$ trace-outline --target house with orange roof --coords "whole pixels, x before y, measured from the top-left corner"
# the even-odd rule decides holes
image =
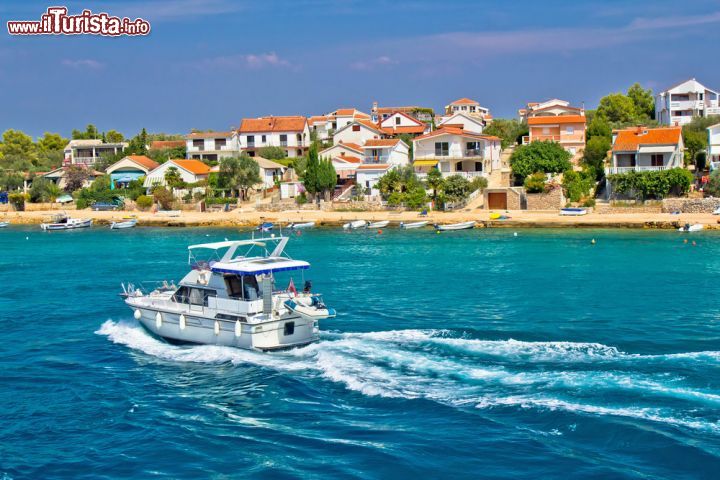
[[[169,149],[186,147],[186,140],[155,140],[150,143],[149,148],[151,150],[162,150]]]
[[[403,112],[398,111],[390,114],[381,120],[379,122],[379,128],[387,136],[395,137],[401,134],[408,134],[416,136],[421,135],[430,129],[429,125]]]
[[[492,119],[489,109],[481,106],[478,101],[467,98],[460,98],[445,106],[445,116],[450,116],[456,113],[464,113],[471,116],[482,118],[488,124]]]
[[[238,130],[238,142],[240,150],[247,152],[250,157],[258,155],[259,150],[268,146],[282,147],[288,157],[296,157],[304,155],[310,143],[310,131],[307,118],[303,116],[268,116],[264,117],[243,119]]]
[[[308,117],[309,129],[314,132],[320,141],[329,141],[337,130],[356,120],[369,120],[371,116],[354,108],[341,108],[323,115]]]
[[[487,176],[495,169],[501,168],[501,141],[499,137],[475,133],[464,129],[459,126],[445,126],[413,139],[414,162],[415,172],[424,177],[430,169],[437,168],[443,176],[460,175],[470,180],[479,176]]]
[[[460,128],[465,131],[480,134],[482,134],[486,125],[482,118],[476,116],[472,116],[466,113],[459,112],[451,115],[440,117],[437,126],[440,128],[445,126],[450,127]]]
[[[172,159],[158,166],[147,174],[143,185],[147,188],[151,188],[156,185],[166,186],[165,175],[171,167],[177,169],[183,181],[189,184],[196,183],[202,180],[206,180],[211,170],[209,166],[201,161],[196,159]]]
[[[362,146],[354,143],[345,143],[341,142],[319,152],[319,157],[322,158],[330,159],[338,175],[339,184],[341,185],[355,179],[356,169],[363,162],[364,152]]]
[[[540,103],[529,103],[525,109],[518,110],[521,118],[527,122],[529,129],[529,135],[523,137],[522,142],[525,145],[535,141],[551,141],[559,143],[562,147],[572,155],[572,161],[577,163],[582,156],[585,146],[586,117],[584,109],[571,106],[567,101],[555,99]]]
[[[214,162],[219,161],[220,159],[239,155],[240,150],[236,132],[232,131],[216,132],[218,131],[210,131],[206,132],[192,132],[186,136],[186,158]]]
[[[106,174],[110,175],[111,184],[111,189],[118,188],[126,188],[129,184],[132,181],[148,175],[151,171],[157,168],[159,164],[145,155],[130,155],[123,158],[106,169]]]
[[[642,126],[613,131],[612,139],[612,152],[611,166],[605,169],[607,174],[627,173],[633,171],[645,171],[664,170],[684,166],[684,146],[681,127],[670,127],[650,128]]]
[[[341,142],[346,143],[364,144],[367,140],[374,139],[379,139],[384,137],[384,133],[378,126],[368,119],[356,119],[337,130],[333,136],[333,143],[337,144]]]

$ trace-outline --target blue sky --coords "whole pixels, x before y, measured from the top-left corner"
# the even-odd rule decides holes
[[[226,129],[239,124],[241,118],[264,115],[319,114],[350,105],[369,112],[373,99],[386,106],[412,104],[439,109],[458,97],[471,97],[490,109],[496,117],[512,117],[526,102],[558,97],[593,108],[606,93],[623,90],[636,81],[656,91],[692,76],[714,89],[720,88],[716,48],[720,43],[720,1],[655,1],[456,0],[290,0],[241,1],[221,0],[169,0],[44,3],[29,1],[4,0],[0,5],[3,28],[0,45],[0,130],[19,128],[35,136],[51,131],[69,135],[71,129],[94,123],[102,130],[115,129],[131,136],[144,126],[151,132],[185,133],[191,129]],[[6,20],[37,20],[49,5],[65,4],[73,14],[84,8],[151,21],[152,31],[148,37],[12,37],[7,34]]]

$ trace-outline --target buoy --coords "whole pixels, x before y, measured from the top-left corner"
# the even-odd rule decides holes
[[[440,234],[441,233],[440,230],[436,230],[436,234]]]
[[[156,317],[156,326],[158,329],[161,328],[162,324],[162,314],[159,312],[157,312]]]
[[[517,234],[519,233],[515,232],[513,233],[514,237],[517,237],[519,235]]]
[[[596,244],[596,240],[594,239],[592,239],[591,242],[591,244],[594,244],[592,245]]]
[[[380,234],[384,233],[383,232],[382,229],[379,229],[377,233]]]
[[[685,244],[689,243],[688,242],[688,239],[684,239],[683,242]]]
[[[697,245],[695,241],[693,241],[692,244],[692,246],[696,246]]]
[[[179,318],[179,326],[181,330],[184,330],[186,327],[186,318],[184,314],[181,314]]]
[[[239,320],[236,320],[235,327],[235,335],[236,337],[240,337],[242,334],[242,326]]]
[[[136,309],[133,315],[136,320],[140,320],[142,315],[140,310],[138,309]]]
[[[215,335],[219,335],[220,331],[220,325],[218,321],[216,319],[214,326],[214,331]]]

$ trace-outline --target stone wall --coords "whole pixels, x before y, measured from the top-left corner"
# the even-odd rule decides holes
[[[630,214],[634,213],[653,214],[662,212],[662,204],[657,201],[649,201],[645,202],[633,201],[614,201],[606,204],[604,203],[599,203],[596,205],[595,212],[601,214]]]
[[[671,198],[662,201],[662,212],[669,213],[678,211],[684,213],[713,213],[720,205],[720,198]]]
[[[553,188],[550,192],[540,193],[526,193],[526,200],[527,210],[559,210],[565,206],[565,199],[561,188]]]

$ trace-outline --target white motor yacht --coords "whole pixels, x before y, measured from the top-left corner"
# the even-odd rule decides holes
[[[123,284],[123,294],[126,304],[133,309],[134,316],[147,330],[160,337],[174,342],[231,346],[265,351],[297,347],[317,341],[319,337],[319,320],[335,317],[335,311],[325,306],[321,296],[311,292],[311,282],[305,282],[304,292],[297,292],[291,278],[287,290],[278,290],[275,286],[275,275],[280,272],[300,272],[309,268],[309,262],[294,259],[282,254],[289,238],[279,236],[261,239],[227,241],[189,246],[189,262],[193,269],[176,285],[166,283],[151,290]],[[216,261],[196,261],[198,251],[212,251]]]

